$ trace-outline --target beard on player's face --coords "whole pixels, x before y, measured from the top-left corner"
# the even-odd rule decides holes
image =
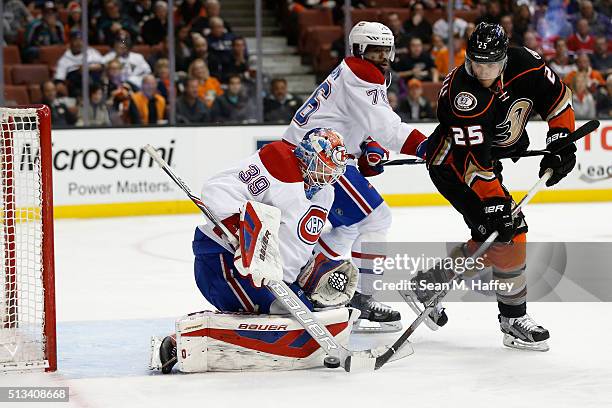
[[[364,59],[365,59],[372,63],[384,74],[390,69],[390,59],[391,47],[381,46],[375,46],[369,45],[363,54]]]

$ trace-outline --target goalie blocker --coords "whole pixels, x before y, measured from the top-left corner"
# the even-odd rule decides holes
[[[291,370],[321,367],[325,352],[294,318],[289,315],[258,315],[248,314],[205,311],[190,314],[177,320],[176,325],[175,348],[169,352],[175,355],[178,370],[187,373],[215,371],[254,371]],[[314,313],[320,323],[325,325],[337,342],[347,347],[352,324],[360,312],[349,308],[338,308]],[[160,357],[160,349],[164,340],[160,337],[152,337],[150,366],[151,370],[161,370],[165,362]],[[171,366],[173,362],[165,366]]]

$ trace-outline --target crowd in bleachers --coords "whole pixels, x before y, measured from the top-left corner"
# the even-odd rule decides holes
[[[54,125],[82,125],[86,117],[90,125],[165,124],[169,118],[170,66],[167,43],[168,4],[164,1],[140,0],[94,0],[88,2],[89,20],[89,33],[81,33],[81,4],[76,1],[47,1],[9,0],[4,3],[4,63],[5,99],[7,104],[45,103],[52,108]],[[256,61],[248,52],[245,38],[233,34],[230,25],[221,18],[221,3],[217,0],[178,0],[172,13],[175,26],[175,57],[176,123],[250,123],[256,121],[255,89]],[[279,78],[265,89],[266,104],[265,117],[274,122],[287,123],[301,102],[288,92],[285,79]],[[87,65],[90,80],[88,112],[84,111],[82,100],[82,67],[84,47],[84,34],[88,34]]]
[[[44,103],[52,107],[54,125],[82,125],[86,118],[90,125],[165,124],[169,117],[169,92],[173,84],[176,90],[176,119],[178,123],[252,123],[256,121],[256,59],[249,52],[245,38],[234,34],[230,25],[223,18],[223,0],[177,0],[172,11],[164,0],[92,0],[88,2],[88,33],[81,32],[81,2],[74,1],[5,0],[3,6],[5,104]],[[396,58],[393,64],[389,100],[394,110],[406,121],[434,119],[440,82],[452,67],[463,63],[467,38],[479,21],[498,22],[504,27],[513,45],[524,45],[539,53],[574,91],[574,107],[578,118],[611,117],[612,74],[610,0],[527,0],[501,1],[455,0],[455,18],[449,30],[445,2],[404,0],[352,0],[351,22],[379,21],[388,25],[396,36]],[[311,65],[320,80],[345,56],[343,0],[279,0],[265,2],[267,7],[274,8],[289,43],[295,45],[304,62]],[[291,93],[284,78],[271,78],[264,72],[264,117],[267,122],[287,123],[303,101]],[[176,75],[172,75],[168,56],[167,29],[168,12],[173,16]],[[86,113],[82,101],[82,63],[86,51],[89,75],[89,107]],[[450,35],[454,49],[452,61],[447,46]],[[90,46],[84,50],[84,37]]]
[[[396,112],[406,120],[435,119],[435,104],[441,81],[449,71],[451,63],[447,46],[449,34],[452,38],[454,52],[453,67],[464,62],[467,39],[477,24],[483,21],[501,24],[509,37],[511,46],[525,46],[539,53],[572,89],[577,119],[612,117],[611,99],[612,95],[612,32],[610,0],[513,0],[501,1],[455,0],[452,30],[448,26],[446,2],[430,0],[352,0],[351,24],[363,20],[378,21],[387,25],[395,34],[396,58],[392,65],[393,79],[389,92],[389,101]],[[315,71],[323,77],[338,63],[345,53],[343,1],[291,0],[282,2],[279,13],[289,34],[289,40],[294,41],[303,55],[313,63]]]

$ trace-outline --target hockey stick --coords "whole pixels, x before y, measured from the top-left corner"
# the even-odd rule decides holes
[[[336,368],[341,366],[348,372],[353,368],[373,371],[377,357],[373,354],[373,350],[355,351],[350,351],[337,342],[335,338],[323,324],[319,323],[315,316],[283,281],[270,281],[266,286],[272,293],[284,306],[328,355],[324,361],[324,365],[329,368]],[[203,213],[207,219],[220,229],[225,238],[234,250],[239,246],[235,237],[227,228],[205,204],[202,200],[195,196],[185,182],[175,174],[168,164],[151,145],[147,144],[144,149],[160,166],[165,173],[183,190],[190,199]]]
[[[391,359],[393,355],[401,349],[406,343],[408,339],[433,310],[438,302],[449,292],[442,290],[437,293],[427,304],[422,312],[387,351],[383,354],[376,358],[375,370],[379,369]],[[552,169],[548,169],[545,173],[516,206],[512,209],[512,216],[515,217],[535,195],[550,178],[553,173]],[[470,258],[475,259],[481,256],[491,245],[499,235],[498,231],[494,231],[483,243]],[[459,278],[460,273],[456,273],[451,282]]]
[[[599,127],[600,123],[598,120],[590,120],[569,135],[567,141],[569,143],[574,143],[594,131]],[[525,157],[542,156],[556,153],[559,150],[552,151],[544,149],[542,150],[527,150],[521,153],[498,157],[497,159],[519,159]],[[385,160],[381,161],[381,165],[386,166],[411,165],[427,163],[426,161],[421,159],[394,159],[392,160]]]

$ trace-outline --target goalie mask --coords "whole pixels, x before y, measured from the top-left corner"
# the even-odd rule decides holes
[[[315,128],[308,132],[298,146],[295,148],[294,153],[298,160],[304,177],[306,197],[310,200],[321,188],[334,183],[344,174],[348,157],[342,136],[337,132],[329,128]]]

